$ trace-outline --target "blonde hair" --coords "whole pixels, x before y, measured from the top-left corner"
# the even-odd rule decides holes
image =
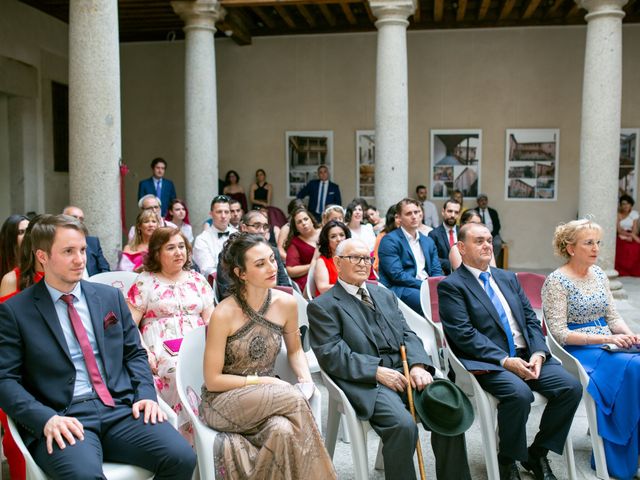
[[[343,207],[339,205],[331,205],[327,206],[322,214],[322,223],[323,225],[327,223],[329,221],[329,217],[333,212],[337,212],[341,214],[344,220],[345,215],[345,211]]]
[[[143,210],[137,215],[135,229],[135,235],[129,243],[130,249],[137,250],[138,246],[143,243],[142,230],[142,225],[148,220],[152,218],[157,221],[157,226],[160,227],[160,223],[158,217],[154,211],[150,210]]]
[[[601,234],[602,230],[601,226],[587,218],[588,219],[580,219],[561,224],[556,227],[552,244],[553,246],[555,255],[567,259],[571,257],[567,250],[567,246],[575,244],[580,233],[587,230],[592,230]]]

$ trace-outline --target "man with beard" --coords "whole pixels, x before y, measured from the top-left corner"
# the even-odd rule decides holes
[[[438,256],[441,265],[445,275],[451,274],[451,265],[449,259],[449,254],[451,247],[458,241],[458,230],[457,223],[461,207],[460,203],[454,199],[448,199],[444,204],[442,211],[443,223],[429,233],[429,237],[434,241],[437,248]]]

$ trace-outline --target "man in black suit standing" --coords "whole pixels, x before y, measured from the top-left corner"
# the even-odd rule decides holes
[[[90,277],[96,274],[110,271],[110,266],[103,254],[99,238],[94,236],[86,236],[87,249],[86,250],[86,265],[87,275]],[[66,206],[62,213],[74,217],[84,224],[84,213],[79,207],[73,206]]]
[[[502,247],[502,241],[500,235],[501,226],[498,213],[495,209],[488,207],[488,196],[482,192],[477,198],[477,206],[475,209],[480,216],[483,224],[485,224],[490,231],[493,238],[494,257],[497,258],[500,254]]]
[[[416,479],[413,458],[419,429],[406,407],[408,382],[402,372],[402,364],[399,350],[402,343],[406,347],[412,385],[420,391],[433,380],[435,369],[421,341],[409,327],[398,307],[397,298],[390,290],[367,283],[372,263],[368,247],[359,239],[347,239],[340,243],[335,252],[334,263],[338,271],[338,281],[329,291],[313,300],[307,308],[310,325],[310,342],[321,367],[345,393],[359,418],[368,421],[382,439],[386,479]],[[444,436],[433,432],[432,444],[436,460],[437,478],[442,479],[470,480],[463,434]]]
[[[520,480],[515,461],[519,460],[526,469],[532,471],[537,480],[555,480],[546,457],[548,451],[562,452],[574,415],[582,396],[582,385],[550,355],[538,320],[514,273],[489,267],[492,256],[492,238],[488,229],[482,224],[469,223],[460,228],[458,246],[464,264],[438,285],[440,318],[451,349],[467,369],[475,374],[482,388],[498,399],[499,459],[500,480]],[[537,391],[548,399],[538,432],[531,446],[527,449],[526,424],[533,398],[532,391]]]
[[[175,187],[172,181],[164,177],[167,167],[167,163],[163,158],[159,157],[153,159],[151,163],[152,177],[139,182],[138,193],[138,201],[147,194],[152,194],[159,198],[161,203],[161,217],[166,216],[169,204],[173,199],[177,197]]]
[[[44,268],[45,279],[23,291],[0,306],[0,406],[16,423],[23,439],[36,462],[50,479],[71,479],[104,478],[102,467],[103,461],[137,465],[155,473],[155,479],[190,479],[195,467],[195,456],[189,444],[166,420],[158,405],[146,350],[141,346],[139,332],[120,291],[112,287],[81,280],[85,268],[86,230],[82,223],[66,215],[45,215],[34,226],[31,233],[33,252]]]
[[[451,248],[458,240],[458,230],[457,223],[460,213],[461,204],[456,200],[452,198],[445,201],[442,211],[443,221],[441,225],[429,232],[429,237],[435,242],[437,249],[440,263],[445,275],[451,274],[451,264],[449,258],[449,253]]]
[[[297,195],[298,200],[309,196],[308,205],[308,209],[315,217],[317,221],[321,222],[324,209],[329,205],[341,205],[341,195],[339,186],[335,183],[329,180],[329,168],[325,165],[320,165],[317,170],[318,179],[310,180]]]

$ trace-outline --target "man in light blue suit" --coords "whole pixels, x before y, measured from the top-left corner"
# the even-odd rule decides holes
[[[422,211],[419,202],[413,199],[405,198],[396,205],[396,216],[400,221],[400,227],[384,236],[378,249],[380,282],[389,288],[405,303],[416,312],[422,314],[420,303],[420,288],[423,281],[429,277],[443,275],[436,246],[432,239],[420,233],[418,229],[422,222]]]
[[[163,218],[166,214],[171,201],[177,197],[176,191],[172,181],[164,177],[167,166],[166,160],[159,157],[152,160],[151,167],[153,173],[151,178],[140,181],[138,191],[138,201],[145,195],[152,194],[159,198],[161,202],[161,214]]]

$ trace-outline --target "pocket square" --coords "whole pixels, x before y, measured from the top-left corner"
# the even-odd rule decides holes
[[[105,330],[118,322],[118,320],[114,312],[110,311],[105,317],[103,321],[104,328]]]

